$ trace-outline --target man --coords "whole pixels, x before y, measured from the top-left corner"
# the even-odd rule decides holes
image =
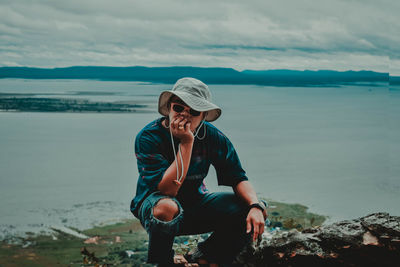
[[[131,204],[131,211],[139,219],[149,235],[148,262],[174,266],[174,252],[172,248],[174,236],[212,232],[208,239],[198,244],[197,250],[191,255],[186,255],[189,261],[200,263],[231,263],[235,257],[251,239],[255,240],[264,232],[264,223],[267,216],[265,205],[259,201],[242,167],[233,145],[225,135],[209,122],[216,120],[221,114],[221,109],[211,102],[211,93],[205,83],[193,78],[183,78],[178,80],[171,91],[165,91],[160,94],[158,110],[165,117],[155,120],[142,129],[135,139],[135,149],[139,173],[136,195]],[[215,167],[219,185],[231,186],[234,192],[209,193],[203,182],[211,164]],[[186,260],[181,257],[176,259]]]

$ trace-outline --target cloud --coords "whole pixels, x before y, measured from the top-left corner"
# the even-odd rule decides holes
[[[377,3],[370,1],[306,1],[302,0],[262,1],[185,1],[181,0],[135,1],[122,0],[110,1],[100,0],[70,1],[30,0],[8,1],[0,0],[0,65],[21,65],[47,67],[57,67],[75,65],[102,65],[125,66],[132,65],[161,66],[182,65],[232,67],[238,69],[258,69],[281,68],[304,69],[367,69],[385,72],[389,70],[389,58],[391,58],[392,69],[400,69],[397,65],[400,58],[400,34],[399,23],[396,12],[399,8],[397,1],[385,1]]]

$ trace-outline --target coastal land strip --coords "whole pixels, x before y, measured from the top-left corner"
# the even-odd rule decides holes
[[[82,112],[101,112],[114,113],[148,113],[153,112],[151,107],[145,104],[140,104],[133,101],[121,101],[107,102],[91,101],[86,99],[74,98],[46,97],[31,97],[31,95],[15,94],[8,94],[0,93],[0,111],[5,112]]]
[[[147,234],[136,218],[111,225],[98,226],[82,231],[70,227],[65,229],[52,228],[53,232],[51,235],[28,233],[26,237],[18,239],[3,240],[0,245],[0,266],[125,266],[154,266],[149,264],[145,264],[147,255],[148,238]],[[267,200],[269,204],[268,210],[270,223],[265,230],[270,232],[293,229],[304,230],[302,229],[319,227],[326,220],[326,216],[316,214],[308,212],[308,208],[299,204],[289,204]],[[193,249],[198,242],[207,238],[208,234],[175,237],[174,249],[177,254],[183,254]]]

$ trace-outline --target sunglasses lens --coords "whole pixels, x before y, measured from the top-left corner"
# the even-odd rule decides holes
[[[200,114],[200,112],[192,109],[190,109],[190,114],[193,116],[199,116]]]
[[[179,104],[173,104],[173,105],[172,109],[176,112],[180,113],[181,112],[185,109],[185,107]],[[189,113],[193,116],[198,116],[202,113],[201,112],[194,110],[190,108],[189,111]]]
[[[178,113],[183,111],[184,109],[184,107],[180,105],[176,104],[173,105],[173,109],[175,112],[179,112]]]

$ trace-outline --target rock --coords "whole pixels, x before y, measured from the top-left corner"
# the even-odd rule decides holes
[[[85,239],[89,238],[89,237],[85,235],[67,227],[63,226],[51,226],[50,229],[58,233],[60,233],[70,235],[81,239]]]
[[[134,251],[130,250],[126,250],[125,253],[128,258],[130,258],[136,253]]]
[[[85,244],[98,244],[98,243],[100,239],[100,238],[99,236],[95,236],[90,238],[89,238],[84,241]]]
[[[400,217],[396,216],[391,216],[387,213],[376,213],[357,219],[343,221],[320,227],[307,229],[300,232],[296,230],[272,232],[274,233],[264,233],[262,240],[257,244],[248,247],[237,257],[237,263],[243,266],[325,266],[396,266],[400,261]]]

